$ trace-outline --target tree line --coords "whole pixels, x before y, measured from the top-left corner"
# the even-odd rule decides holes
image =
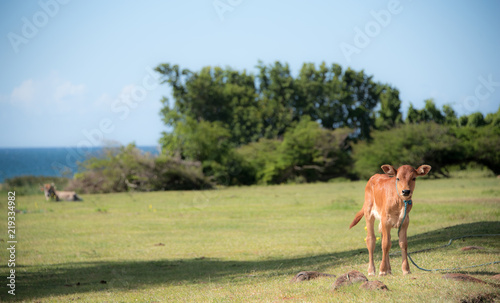
[[[255,73],[227,68],[207,66],[198,71],[182,69],[177,65],[159,64],[155,70],[161,74],[162,83],[172,89],[172,100],[166,97],[161,100],[163,105],[160,115],[167,128],[160,139],[163,154],[156,158],[142,154],[132,145],[109,151],[105,157],[86,160],[82,165],[81,172],[75,176],[74,187],[92,188],[89,192],[102,191],[187,189],[206,188],[217,185],[277,184],[287,182],[304,182],[327,181],[334,178],[356,179],[370,177],[383,163],[419,165],[425,163],[432,165],[434,176],[446,176],[449,165],[463,165],[473,162],[486,166],[496,174],[500,174],[500,110],[485,117],[479,112],[459,117],[449,104],[438,109],[432,99],[426,100],[424,109],[415,109],[411,103],[405,118],[401,112],[401,102],[398,89],[387,84],[375,81],[372,75],[335,65],[305,63],[296,76],[292,72],[288,64],[279,62],[267,65],[259,61]],[[91,180],[104,180],[98,184]]]

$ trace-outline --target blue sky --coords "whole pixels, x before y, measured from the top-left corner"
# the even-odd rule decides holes
[[[83,148],[112,142],[124,144],[156,145],[164,127],[159,115],[161,97],[171,95],[166,85],[159,85],[157,75],[150,70],[161,63],[170,63],[194,70],[209,65],[230,66],[236,69],[254,72],[258,59],[268,64],[277,60],[288,63],[296,73],[304,62],[338,64],[367,72],[377,81],[393,85],[401,91],[402,109],[405,113],[410,103],[421,109],[425,99],[434,98],[437,105],[451,104],[460,115],[479,111],[484,114],[497,111],[500,101],[500,1],[494,1],[325,1],[203,0],[181,1],[109,1],[41,0],[37,1],[2,1],[0,5],[0,124],[0,147],[37,147],[78,146]]]

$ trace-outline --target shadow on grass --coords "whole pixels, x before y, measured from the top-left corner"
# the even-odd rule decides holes
[[[204,283],[223,280],[228,283],[247,283],[252,279],[266,278],[274,276],[292,276],[300,270],[322,270],[337,265],[356,264],[367,262],[367,249],[357,249],[337,253],[313,255],[295,258],[273,259],[250,261],[235,261],[204,258],[175,260],[108,262],[75,263],[52,265],[45,271],[28,267],[17,268],[18,280],[16,299],[29,300],[51,296],[74,294],[80,294],[84,297],[86,292],[131,290],[156,285],[178,285],[194,283]],[[410,237],[409,244],[411,250],[422,249],[445,244],[450,238],[464,235],[496,233],[500,230],[500,222],[478,222],[474,223],[457,225]],[[8,299],[7,290],[3,285],[0,299]],[[377,258],[380,259],[380,248],[377,244]],[[398,245],[393,241],[393,246],[397,249]]]

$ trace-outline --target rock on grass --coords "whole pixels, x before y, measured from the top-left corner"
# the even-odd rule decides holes
[[[382,282],[377,280],[373,281],[369,281],[365,275],[358,271],[353,270],[343,275],[339,276],[333,285],[333,291],[341,287],[358,283],[362,283],[359,288],[369,290],[382,290],[387,291],[388,287]]]
[[[479,246],[467,246],[460,249],[463,251],[474,250],[481,250],[486,248]]]
[[[374,281],[367,281],[360,285],[360,289],[373,290],[382,290],[387,291],[388,289],[388,287],[383,283],[380,281],[376,280]]]
[[[447,273],[449,274],[444,274],[443,277],[445,279],[450,279],[458,281],[471,282],[486,284],[488,284],[484,281],[471,276],[465,274],[455,273]]]
[[[317,272],[318,271],[302,271],[292,278],[291,282],[299,282],[306,281],[314,279],[321,277],[336,277],[335,275]]]
[[[334,282],[333,286],[333,290],[335,290],[339,288],[344,286],[349,285],[356,283],[364,282],[368,281],[367,277],[359,271],[354,270],[349,272],[338,277],[336,281]]]

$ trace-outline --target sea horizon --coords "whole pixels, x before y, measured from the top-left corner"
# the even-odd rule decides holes
[[[90,157],[98,156],[102,151],[108,148],[115,148],[121,146],[110,146],[76,147],[0,147],[0,183],[4,183],[5,179],[28,175],[39,176],[62,177],[72,178],[78,169],[78,163],[82,162]],[[152,146],[137,146],[137,148],[144,152],[148,152],[154,155],[159,155],[161,150],[158,145]]]

